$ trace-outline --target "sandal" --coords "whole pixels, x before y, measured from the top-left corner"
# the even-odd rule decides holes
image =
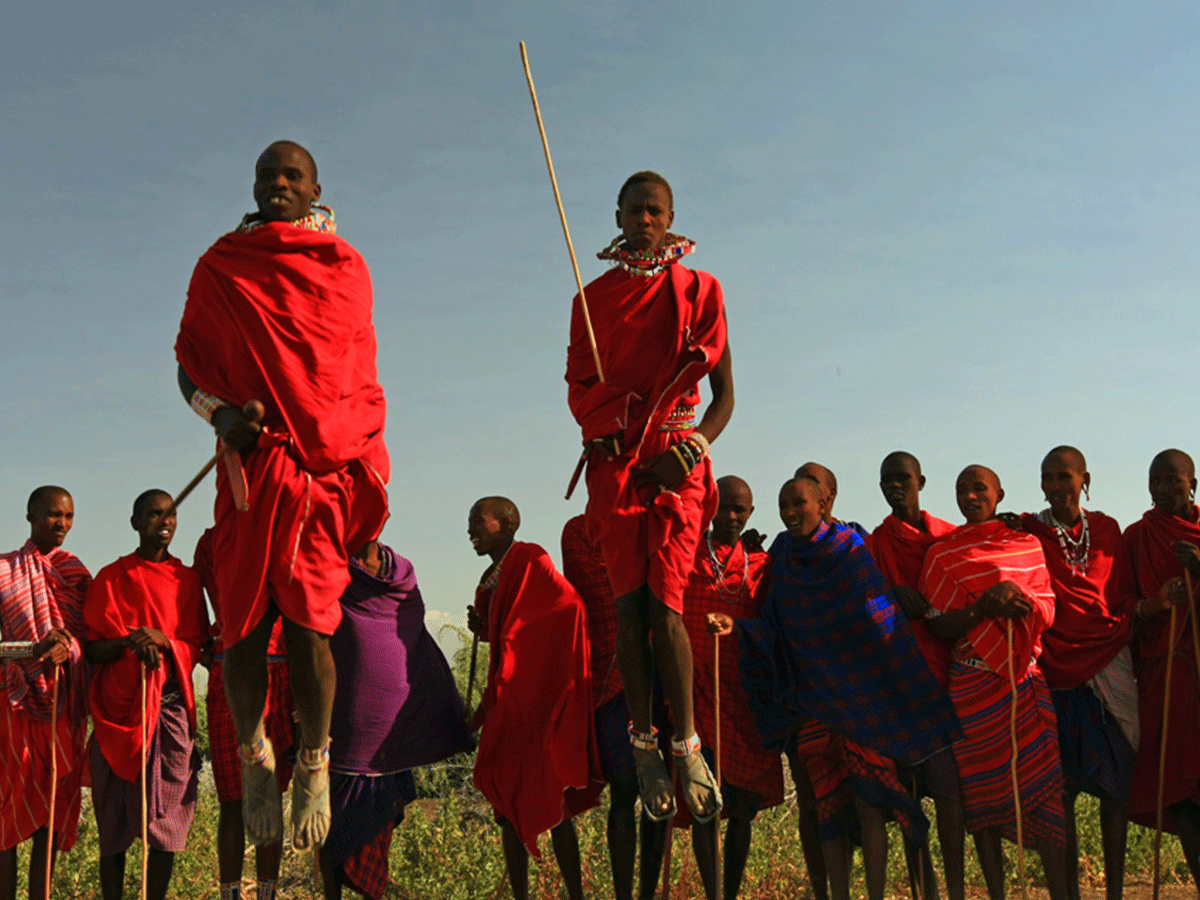
[[[695,823],[704,824],[718,817],[722,807],[722,799],[719,787],[701,751],[701,744],[698,735],[694,735],[685,741],[672,741],[672,751],[676,773],[679,779],[683,795]],[[710,798],[711,808],[703,802],[706,792]]]
[[[638,732],[631,721],[629,727],[629,734],[634,756],[640,797],[644,814],[653,822],[661,822],[673,817],[676,812],[674,786],[656,742],[657,729],[652,726],[649,733]]]
[[[303,747],[299,752],[293,775],[292,806],[293,846],[300,851],[321,847],[329,831],[331,820],[329,763],[329,740],[321,748],[313,749]]]
[[[272,743],[267,737],[263,736],[253,743],[239,745],[238,750],[241,766],[243,819],[246,837],[255,847],[271,844],[281,840],[283,827],[282,798],[275,772],[276,764]]]

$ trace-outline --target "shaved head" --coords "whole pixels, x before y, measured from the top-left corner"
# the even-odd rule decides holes
[[[314,182],[318,181],[318,177],[317,166],[314,158],[308,150],[297,142],[289,140],[278,140],[271,143],[260,155],[259,161],[269,150],[288,147],[299,151],[311,168],[311,177]]]
[[[825,500],[826,488],[813,475],[802,474],[785,481],[781,488],[781,493],[789,488],[798,494],[814,500],[821,501]]]
[[[985,466],[975,464],[966,467],[958,476],[955,487],[958,506],[969,524],[979,524],[994,518],[998,504],[1004,499],[1004,493],[999,479],[994,471]]]
[[[44,504],[59,497],[71,497],[70,493],[64,488],[54,485],[44,485],[35,489],[28,498],[27,505],[27,514],[32,514],[42,508]]]
[[[132,515],[135,519],[142,514],[150,505],[154,500],[160,497],[165,497],[170,501],[171,495],[167,492],[160,489],[149,489],[138,495],[134,502],[132,511]]]
[[[735,475],[727,475],[717,479],[716,484],[718,488],[719,495],[723,500],[728,496],[732,496],[739,493],[743,493],[750,503],[753,504],[753,495],[750,487],[746,481]]]
[[[972,464],[963,469],[956,480],[960,482],[968,479],[983,480],[988,481],[991,485],[997,489],[1001,489],[1001,483],[997,474],[991,468],[978,464]]]
[[[881,475],[895,466],[901,466],[910,467],[918,478],[922,473],[920,462],[914,455],[906,451],[895,451],[886,455],[881,464]]]
[[[619,209],[622,205],[626,192],[635,185],[647,183],[656,184],[664,188],[673,210],[673,193],[670,185],[664,177],[653,171],[643,170],[633,174],[624,182],[618,193],[617,204]]]
[[[1085,458],[1082,452],[1073,446],[1067,445],[1060,445],[1049,451],[1043,461],[1043,465],[1052,457],[1056,456],[1062,458],[1075,471],[1082,473],[1087,472],[1087,466]]]
[[[1152,470],[1157,464],[1170,464],[1186,477],[1195,478],[1195,467],[1193,459],[1186,452],[1176,449],[1167,449],[1157,454],[1150,465]]]
[[[832,520],[834,504],[836,500],[838,490],[836,477],[830,469],[818,463],[810,461],[798,468],[795,473],[796,478],[806,477],[815,480],[823,490],[825,506],[825,516],[827,521]]]
[[[515,533],[520,525],[520,515],[516,504],[508,498],[501,496],[490,496],[482,498],[475,503],[474,507],[482,512],[490,515],[505,525],[510,532]]]

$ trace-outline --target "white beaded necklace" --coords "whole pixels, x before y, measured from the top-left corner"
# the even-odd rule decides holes
[[[1077,540],[1071,536],[1069,527],[1057,519],[1049,508],[1038,514],[1039,521],[1054,528],[1066,562],[1071,568],[1073,573],[1086,575],[1090,548],[1090,533],[1086,511],[1080,508],[1082,527],[1080,536]]]
[[[743,569],[741,581],[735,590],[729,591],[724,584],[726,574],[728,569],[733,563],[740,541],[736,541],[730,552],[729,559],[725,565],[720,565],[715,552],[711,530],[706,535],[708,553],[714,571],[713,584],[719,596],[731,604],[739,599],[745,589],[748,572],[748,560],[743,548]],[[736,573],[728,572],[731,577]]]

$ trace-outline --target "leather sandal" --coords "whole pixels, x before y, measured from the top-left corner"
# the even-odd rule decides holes
[[[719,787],[701,751],[699,737],[694,735],[685,741],[672,741],[672,750],[675,770],[680,782],[683,795],[694,821],[700,824],[708,823],[718,816],[722,807],[722,799]],[[711,807],[703,802],[707,793],[711,798]]]
[[[632,745],[640,796],[644,813],[652,822],[661,822],[674,816],[676,811],[674,786],[658,747],[656,739],[657,729],[652,728],[651,732],[643,733],[636,731],[631,721],[629,728],[630,741]]]

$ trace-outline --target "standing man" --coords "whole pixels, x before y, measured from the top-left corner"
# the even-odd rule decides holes
[[[147,894],[153,900],[166,900],[175,854],[185,849],[195,809],[200,758],[195,748],[196,714],[192,674],[206,641],[208,624],[199,575],[168,552],[177,524],[172,496],[160,490],[148,490],[136,498],[130,523],[139,536],[138,550],[101,569],[87,594],[84,609],[88,640],[87,659],[96,667],[89,694],[94,727],[90,750],[92,792],[99,834],[101,887],[105,900],[120,900],[124,889],[126,851],[140,835],[144,801],[148,826],[149,852]]]
[[[1049,507],[1039,513],[1022,515],[1022,527],[1040,540],[1056,598],[1054,623],[1042,636],[1043,650],[1038,662],[1046,678],[1055,707],[1065,786],[1067,885],[1071,900],[1079,900],[1078,843],[1074,806],[1080,792],[1098,797],[1107,900],[1122,900],[1128,824],[1127,806],[1138,740],[1138,695],[1129,646],[1132,624],[1132,604],[1120,596],[1113,573],[1121,547],[1121,531],[1117,521],[1101,512],[1081,508],[1081,495],[1087,493],[1091,480],[1083,454],[1072,446],[1058,446],[1041,463],[1041,486]]]
[[[80,561],[61,547],[74,522],[72,495],[59,486],[41,486],[29,496],[26,517],[31,526],[30,538],[20,550],[0,555],[0,640],[33,644],[26,658],[0,659],[0,900],[15,900],[17,889],[17,846],[33,837],[28,884],[30,897],[45,896],[46,854],[69,849],[76,843],[87,732],[87,673],[83,652],[83,600],[92,577]],[[51,747],[58,749],[54,822],[50,822]],[[51,727],[55,678],[58,682],[57,724],[53,735]]]
[[[750,486],[738,476],[730,475],[718,479],[719,505],[711,525],[700,545],[685,597],[684,620],[693,647],[695,712],[698,733],[708,753],[721,749],[723,813],[728,818],[723,847],[723,885],[716,885],[717,819],[704,824],[693,823],[693,847],[708,897],[732,900],[738,896],[751,844],[751,824],[759,811],[783,802],[781,753],[764,749],[737,673],[740,655],[736,639],[720,641],[709,632],[708,614],[723,613],[737,619],[757,617],[762,605],[771,560],[766,552],[746,549],[740,538],[755,507]],[[718,698],[714,693],[714,640],[718,640],[721,678]],[[716,709],[720,709],[720,743],[716,739]]]
[[[315,206],[322,192],[309,151],[292,141],[272,143],[257,160],[253,193],[258,209],[202,256],[193,274],[176,347],[182,395],[214,429],[227,454],[219,469],[212,544],[225,641],[224,680],[242,756],[243,808],[247,837],[256,845],[275,842],[282,835],[282,804],[275,776],[275,752],[265,732],[264,713],[269,684],[266,652],[274,621],[282,615],[301,740],[292,786],[293,845],[302,850],[320,846],[329,828],[329,728],[337,676],[327,640],[341,620],[340,598],[349,582],[348,556],[379,533],[388,514],[385,486],[391,470],[383,438],[385,402],[376,374],[371,282],[363,258],[335,233],[332,210]],[[266,406],[261,425],[242,412],[251,399]]]
[[[617,195],[616,223],[622,232],[600,256],[616,266],[585,289],[603,379],[597,367],[579,298],[574,301],[567,364],[570,409],[581,428],[587,455],[587,527],[603,556],[618,607],[617,655],[631,713],[630,735],[643,805],[651,819],[662,821],[674,813],[674,789],[658,747],[652,722],[652,675],[656,668],[673,716],[675,766],[688,807],[698,821],[711,821],[722,807],[719,789],[700,751],[692,709],[692,652],[682,617],[684,593],[704,525],[716,511],[717,496],[707,452],[732,415],[735,400],[721,285],[709,274],[685,268],[678,260],[696,246],[690,239],[667,232],[674,220],[673,194],[665,178],[645,170],[628,178]],[[700,381],[708,375],[713,397],[699,424],[695,423]]]

